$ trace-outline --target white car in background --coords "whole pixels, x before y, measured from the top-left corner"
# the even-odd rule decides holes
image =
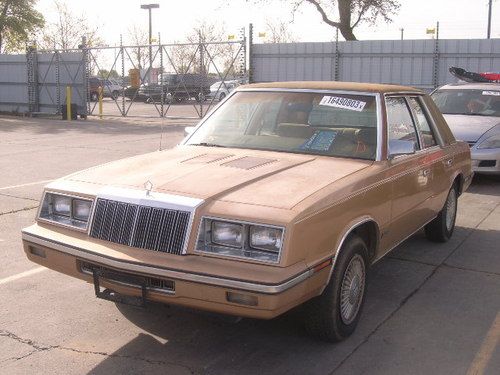
[[[229,81],[219,81],[210,86],[210,94],[207,95],[206,99],[211,100],[214,98],[219,101],[223,100],[226,96],[238,86],[240,85],[239,81],[235,80],[231,80]]]
[[[106,80],[102,79],[103,91],[103,96],[106,97],[110,97],[116,100],[118,98],[122,91],[122,87],[121,83],[117,80],[111,78]]]
[[[456,139],[465,141],[470,145],[473,170],[477,173],[495,174],[500,175],[500,84],[494,83],[459,83],[442,86],[430,94],[443,114]]]

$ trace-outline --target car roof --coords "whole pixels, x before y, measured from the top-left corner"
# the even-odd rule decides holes
[[[278,82],[258,83],[240,86],[238,90],[253,89],[267,89],[271,88],[282,89],[294,89],[317,90],[328,90],[351,91],[382,93],[409,92],[423,94],[423,91],[413,87],[387,84],[364,83],[352,82],[326,81],[292,81],[288,82]]]
[[[443,89],[450,90],[492,90],[490,89],[500,90],[500,83],[477,83],[461,82],[457,82],[459,83],[455,83],[449,84],[439,87],[439,90]]]

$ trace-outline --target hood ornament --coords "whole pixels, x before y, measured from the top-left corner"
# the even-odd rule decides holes
[[[151,191],[153,187],[153,183],[149,180],[145,182],[144,185],[143,185],[146,190],[146,195],[149,196]]]

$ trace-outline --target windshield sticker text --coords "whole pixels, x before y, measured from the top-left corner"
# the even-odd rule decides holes
[[[342,97],[330,96],[324,96],[320,101],[319,105],[327,106],[339,108],[361,112],[365,108],[366,102],[361,101]]]

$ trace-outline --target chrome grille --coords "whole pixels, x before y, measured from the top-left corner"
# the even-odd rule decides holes
[[[190,219],[190,212],[145,206],[98,198],[93,218],[90,236],[99,239],[140,248],[175,254],[182,254]]]

